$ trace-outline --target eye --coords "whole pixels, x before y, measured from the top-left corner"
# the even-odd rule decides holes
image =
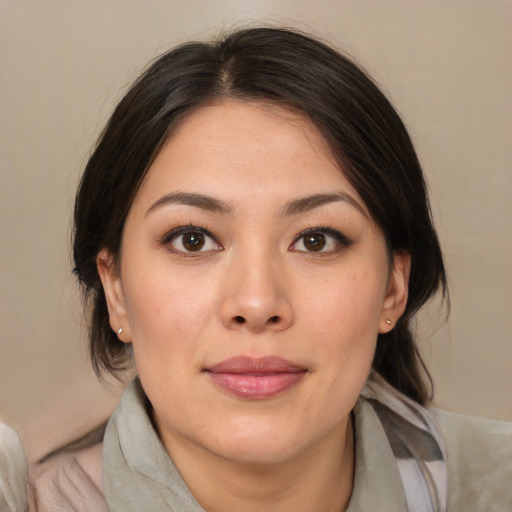
[[[222,250],[222,246],[214,239],[212,235],[202,228],[191,226],[185,226],[174,229],[164,237],[163,244],[170,247],[173,251],[184,253],[189,253],[213,251],[217,251]]]
[[[290,248],[292,250],[300,252],[321,253],[331,253],[339,251],[341,248],[349,246],[351,242],[348,238],[339,231],[328,228],[316,228],[304,231],[295,239]]]

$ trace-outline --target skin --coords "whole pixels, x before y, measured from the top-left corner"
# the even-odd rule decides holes
[[[98,254],[98,268],[106,293],[112,329],[122,328],[121,341],[132,343],[141,382],[152,404],[155,423],[164,446],[199,502],[207,511],[264,510],[343,511],[349,500],[353,482],[354,448],[350,414],[370,371],[378,333],[390,331],[406,306],[410,257],[396,254],[390,262],[382,232],[371,219],[362,200],[344,176],[320,133],[309,120],[276,106],[231,101],[204,106],[190,114],[169,137],[144,178],[126,220],[118,264],[105,249]],[[257,400],[236,396],[219,387],[204,369],[229,357],[277,355],[307,370],[298,383],[276,396]],[[191,225],[205,230],[201,251],[188,251],[183,243],[197,235],[197,231],[168,235],[173,229]],[[305,243],[304,230],[312,230],[316,245]],[[341,240],[318,228],[325,227],[343,234]],[[314,194],[323,196],[317,201],[300,201]],[[201,200],[183,194],[205,195]]]

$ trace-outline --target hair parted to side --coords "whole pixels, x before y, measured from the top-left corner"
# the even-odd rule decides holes
[[[432,220],[424,178],[418,159],[403,123],[387,99],[367,75],[349,59],[325,44],[293,30],[269,28],[241,29],[210,43],[195,42],[184,44],[162,55],[135,82],[118,105],[104,130],[84,171],[75,202],[73,243],[75,272],[82,287],[85,301],[90,309],[90,352],[93,366],[98,376],[105,370],[116,374],[132,363],[124,345],[110,328],[106,302],[96,265],[98,251],[106,248],[116,260],[119,254],[124,223],[134,197],[145,174],[166,138],[187,114],[207,102],[228,100],[263,101],[295,110],[312,120],[327,140],[344,174],[362,198],[375,222],[383,231],[390,253],[405,251],[410,252],[412,261],[407,308],[391,332],[379,336],[373,367],[393,386],[423,405],[429,398],[430,390],[425,381],[430,378],[421,358],[410,327],[413,314],[439,289],[447,298],[447,283],[441,250]]]

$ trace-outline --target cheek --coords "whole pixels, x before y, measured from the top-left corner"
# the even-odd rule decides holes
[[[126,270],[125,288],[124,286],[127,313],[134,336],[140,331],[161,329],[170,334],[200,327],[202,321],[208,317],[207,310],[212,304],[212,287],[207,284],[204,279],[194,279],[192,275],[174,270],[166,269],[166,265],[152,265],[151,268],[145,268],[143,272]],[[130,278],[137,275],[136,280]]]
[[[310,296],[307,308],[310,326],[317,341],[314,354],[315,366],[322,374],[322,384],[315,392],[318,399],[324,405],[338,402],[339,410],[344,413],[352,407],[366,380],[372,364],[376,346],[381,308],[385,283],[376,273],[341,273],[329,279],[322,291],[323,300]],[[318,419],[323,413],[324,409],[320,407]]]
[[[345,273],[341,272],[322,279],[306,297],[304,303],[304,313],[326,339],[335,338],[346,341],[359,339],[364,333],[377,335],[381,309],[384,295],[385,283],[381,277],[375,272],[359,272]]]
[[[146,367],[155,369],[155,374],[165,375],[172,366],[176,372],[176,367],[183,368],[178,362],[184,359],[193,360],[194,353],[200,340],[210,324],[215,302],[209,287],[203,282],[201,286],[188,276],[174,272],[172,276],[163,269],[154,265],[140,273],[130,272],[126,267],[125,293],[126,309],[130,326],[135,357],[139,371],[143,372]],[[130,280],[129,276],[137,275],[137,280]]]
[[[194,365],[199,342],[202,338],[205,320],[204,305],[190,294],[184,292],[179,283],[158,279],[148,279],[136,290],[132,288],[127,303],[127,310],[132,336],[132,344],[138,373],[146,391],[156,406],[164,389],[166,400],[170,399],[177,404],[179,395],[184,393],[183,384],[188,381],[190,370]]]

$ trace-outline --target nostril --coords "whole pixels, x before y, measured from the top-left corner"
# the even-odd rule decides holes
[[[278,316],[273,316],[268,320],[272,323],[278,323],[280,319],[280,317]]]
[[[245,322],[245,321],[244,317],[243,317],[239,315],[234,318],[234,319],[236,323],[240,324],[244,324]]]

